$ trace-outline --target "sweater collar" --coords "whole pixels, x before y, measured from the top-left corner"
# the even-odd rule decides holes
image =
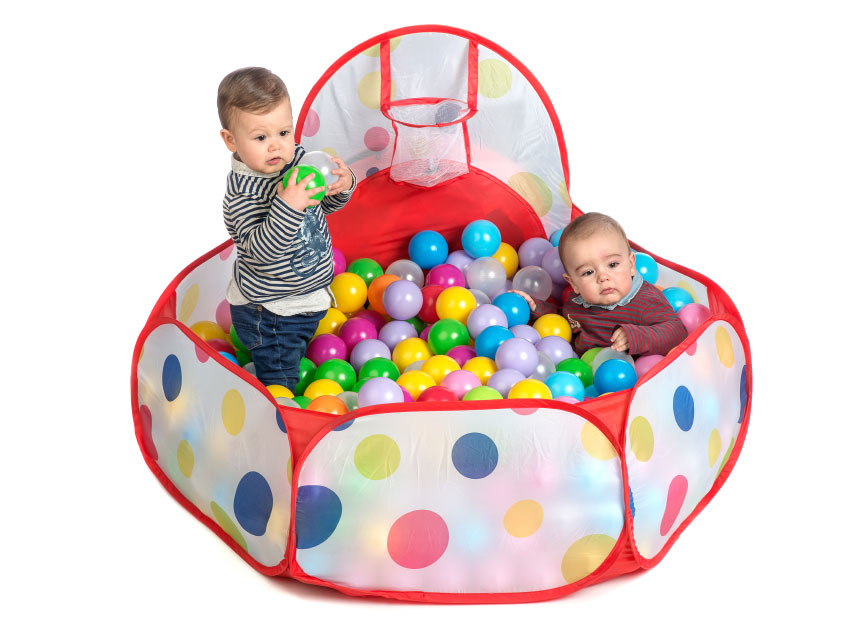
[[[643,285],[643,280],[639,272],[635,271],[633,278],[631,289],[629,291],[622,299],[615,303],[607,305],[597,304],[592,304],[587,302],[579,295],[575,296],[572,301],[586,308],[594,307],[601,308],[608,310],[613,310],[617,307],[626,305],[632,301],[640,289]]]
[[[251,177],[272,179],[281,176],[290,166],[290,164],[286,164],[284,168],[277,173],[268,174],[255,171],[251,169],[244,163],[237,158],[235,153],[233,154],[231,160],[231,169],[235,174],[247,176]]]

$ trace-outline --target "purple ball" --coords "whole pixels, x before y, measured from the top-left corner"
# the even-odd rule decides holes
[[[460,399],[473,388],[481,386],[480,380],[474,373],[464,370],[457,370],[451,372],[444,377],[440,385],[449,389]]]
[[[370,359],[378,357],[391,359],[391,351],[385,343],[377,339],[367,339],[358,343],[352,350],[350,354],[350,362],[357,372],[360,370],[364,363]]]
[[[354,316],[356,318],[361,318],[370,321],[375,327],[377,331],[380,331],[382,327],[387,323],[383,315],[375,311],[366,309],[357,312]]]
[[[550,357],[555,365],[564,360],[570,358],[577,357],[569,342],[561,337],[554,335],[548,335],[535,344],[537,350],[544,353]]]
[[[306,350],[306,357],[312,361],[318,366],[329,359],[338,359],[347,360],[348,352],[345,342],[338,336],[333,334],[322,334],[314,338],[309,344]]]
[[[488,380],[487,386],[491,387],[500,393],[503,397],[507,397],[508,394],[513,385],[520,381],[525,379],[525,375],[519,371],[514,369],[500,369],[493,373]]]
[[[347,266],[347,262],[345,257],[343,253],[338,248],[333,246],[332,250],[334,266],[334,274],[335,276],[346,271]]]
[[[515,337],[519,337],[527,340],[533,344],[535,344],[540,341],[541,337],[538,331],[534,327],[527,324],[519,324],[513,326],[509,329],[514,335]]]
[[[447,263],[443,263],[432,268],[428,273],[426,280],[426,285],[437,285],[446,288],[454,286],[465,288],[466,282],[462,271],[456,266]]]
[[[446,263],[447,263],[456,267],[463,273],[465,269],[474,259],[474,258],[468,255],[463,249],[452,251],[447,258]]]
[[[413,325],[408,322],[399,320],[387,322],[379,332],[378,339],[385,343],[391,352],[400,341],[410,337],[418,337],[417,332]]]
[[[644,355],[635,360],[635,365],[634,365],[637,378],[642,378],[647,372],[665,357],[662,355],[653,354],[655,355]]]
[[[345,322],[340,328],[339,335],[346,345],[348,350],[352,350],[360,342],[366,340],[375,340],[378,336],[378,332],[374,324],[366,319],[357,317],[352,317]]]
[[[526,239],[518,249],[518,257],[520,269],[527,266],[541,266],[543,258],[547,251],[554,247],[548,239],[537,237]]]
[[[446,355],[452,358],[461,366],[468,360],[477,356],[475,350],[471,347],[467,345],[460,345],[454,347],[447,351]]]
[[[683,306],[676,312],[687,330],[691,335],[702,323],[711,317],[711,313],[707,306],[697,303],[691,303]]]
[[[563,275],[565,271],[557,248],[553,247],[545,252],[541,261],[541,267],[547,272],[554,283],[560,284],[564,282]]]
[[[482,304],[471,311],[467,320],[467,327],[472,338],[476,338],[485,328],[495,325],[507,328],[507,317],[503,311],[498,307],[491,304]]]
[[[402,388],[395,382],[389,378],[381,377],[373,377],[368,380],[362,385],[358,394],[358,401],[359,407],[363,407],[375,405],[404,402],[404,397]]]
[[[404,280],[400,279],[389,284],[383,294],[383,303],[386,313],[396,320],[406,320],[416,316],[419,312],[423,304],[423,297],[419,286],[409,280]]]
[[[532,374],[537,367],[539,360],[537,350],[534,345],[524,339],[515,337],[510,339],[505,340],[498,348],[495,355],[495,362],[499,369],[514,369],[520,372],[526,377]]]

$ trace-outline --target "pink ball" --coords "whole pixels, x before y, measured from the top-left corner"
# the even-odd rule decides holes
[[[644,355],[635,360],[635,364],[634,365],[636,374],[638,379],[643,377],[647,372],[665,357],[662,355],[653,354],[655,355]]]
[[[340,337],[346,345],[348,350],[352,350],[358,343],[367,339],[377,339],[378,333],[375,325],[366,319],[357,317],[352,317],[341,326],[339,332]]]
[[[410,403],[415,401],[410,393],[410,392],[403,387],[399,386],[401,391],[403,395],[403,398],[405,403]]]
[[[420,333],[420,338],[425,341],[429,340],[428,339],[429,332],[431,328],[431,325],[427,325]]]
[[[711,317],[710,310],[704,305],[696,303],[691,303],[685,305],[679,309],[677,313],[688,332],[691,333],[697,329],[699,325]]]
[[[387,323],[383,315],[374,310],[364,309],[355,313],[354,317],[368,320],[374,325],[377,331],[380,331],[383,326]]]
[[[480,380],[474,373],[464,370],[456,370],[446,375],[441,382],[441,386],[445,387],[453,391],[460,400],[473,388],[481,386]]]
[[[476,351],[471,347],[467,345],[460,345],[454,347],[447,351],[446,355],[452,358],[461,366],[468,361],[468,360],[477,356]]]
[[[334,274],[335,276],[346,271],[347,266],[347,262],[345,257],[343,253],[337,248],[333,246],[332,249],[334,265]]]
[[[314,338],[309,344],[306,350],[306,356],[318,366],[327,360],[335,358],[346,360],[348,355],[348,351],[346,345],[342,339],[336,335],[332,334],[322,334]]]
[[[572,397],[566,396],[559,396],[561,397],[557,397],[553,400],[555,400],[572,404],[576,404],[580,402],[578,399]]]
[[[444,263],[435,266],[429,271],[426,280],[426,285],[437,285],[446,288],[454,286],[462,287],[466,288],[466,282],[463,273],[457,266],[448,263]]]

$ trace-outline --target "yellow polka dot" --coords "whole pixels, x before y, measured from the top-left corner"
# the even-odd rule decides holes
[[[191,477],[194,465],[194,454],[190,443],[183,439],[177,446],[177,460],[178,466],[183,475],[187,478]]]
[[[193,313],[198,301],[200,292],[199,286],[197,284],[193,284],[186,292],[182,299],[182,301],[179,309],[178,318],[182,323],[187,322]]]
[[[698,297],[694,289],[690,283],[685,280],[679,280],[675,285],[683,289],[690,293],[695,303],[699,303]]]
[[[569,547],[564,555],[561,565],[562,574],[567,583],[571,584],[591,574],[603,563],[614,547],[616,540],[610,536],[599,534],[585,536],[578,540]]]
[[[239,545],[246,551],[248,551],[246,542],[242,534],[232,520],[220,506],[214,502],[211,502],[211,509],[215,519],[222,529],[227,534]]]
[[[498,59],[487,59],[479,62],[478,67],[478,92],[486,98],[498,98],[504,95],[511,89],[513,78],[511,70],[508,64]]]
[[[521,538],[529,536],[535,533],[539,528],[543,520],[543,510],[541,505],[535,501],[531,500],[522,500],[512,505],[505,514],[504,519],[504,526],[507,532],[512,536]]]
[[[380,57],[380,44],[377,44],[365,50],[361,54],[372,57]],[[399,44],[402,38],[400,37],[395,37],[390,39],[390,52],[394,51]]]
[[[603,460],[609,460],[615,458],[617,454],[613,446],[607,438],[599,429],[587,421],[583,427],[581,433],[581,441],[582,445],[588,454],[596,459]]]
[[[265,538],[280,548],[284,548],[286,546],[290,520],[289,511],[286,506],[274,508],[271,513],[267,523]]]
[[[287,477],[289,484],[292,484],[292,458],[293,457],[289,456],[287,462]]]
[[[718,430],[714,429],[710,434],[708,446],[708,458],[710,467],[714,466],[721,451],[721,446],[722,444],[721,437]]]
[[[359,82],[357,91],[359,99],[364,106],[376,110],[380,109],[381,87],[381,72],[372,72],[365,75]],[[395,82],[391,81],[391,101],[395,95]]]
[[[388,477],[396,471],[400,462],[400,450],[395,441],[386,435],[376,434],[366,438],[359,443],[355,451],[354,458],[355,466],[363,477],[373,480],[380,480]]]
[[[328,147],[326,147],[320,150],[332,156],[333,157],[338,157],[338,153],[334,148]]]
[[[720,466],[717,476],[721,473],[723,469],[730,457],[735,444],[735,440],[732,436],[729,446],[723,459]]]
[[[720,325],[715,332],[715,341],[718,355],[721,363],[727,368],[733,367],[734,362],[734,356],[733,345],[728,331]]]
[[[567,188],[565,179],[559,184],[559,193],[567,207],[572,207],[571,199]]]
[[[237,390],[231,389],[224,395],[222,405],[222,417],[224,426],[231,435],[237,435],[242,430],[245,420],[245,405],[241,394]]]
[[[644,462],[648,461],[652,456],[654,448],[654,436],[652,427],[645,417],[637,416],[631,423],[629,430],[629,442],[631,450],[634,454],[637,460]]]
[[[529,203],[538,216],[542,217],[548,213],[552,204],[552,194],[546,183],[535,174],[526,172],[515,173],[509,180],[507,184]]]

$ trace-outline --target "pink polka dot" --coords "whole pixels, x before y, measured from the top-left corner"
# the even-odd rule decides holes
[[[141,421],[141,439],[143,447],[148,456],[157,461],[158,457],[156,448],[152,438],[152,422],[151,413],[149,409],[146,405],[142,405],[139,410]]]
[[[382,151],[388,146],[390,139],[389,133],[384,128],[376,126],[368,129],[364,135],[364,143],[368,150],[375,151]]]
[[[318,114],[312,109],[308,110],[302,132],[304,136],[309,137],[314,136],[319,131],[320,125],[320,120]]]
[[[417,510],[405,514],[395,521],[391,527],[388,535],[387,546],[389,554],[395,563],[405,568],[414,569],[426,567],[437,561],[443,554],[448,546],[449,538],[448,527],[442,518],[434,512],[426,510]]]
[[[667,501],[660,527],[660,535],[665,536],[672,528],[680,512],[688,489],[688,480],[683,476],[678,474],[671,482],[668,490]]]
[[[216,321],[224,331],[230,331],[232,325],[231,314],[228,301],[225,299],[221,301],[216,310],[215,317]]]
[[[697,349],[697,340],[691,344],[685,351],[687,354],[691,356],[695,354]]]
[[[234,243],[220,253],[219,255],[221,260],[225,260],[231,255],[234,250]]]
[[[513,412],[519,415],[527,416],[533,414],[539,410],[536,408],[512,408]]]
[[[205,363],[208,360],[209,356],[207,353],[198,346],[195,346],[195,351],[198,359],[201,363]]]

